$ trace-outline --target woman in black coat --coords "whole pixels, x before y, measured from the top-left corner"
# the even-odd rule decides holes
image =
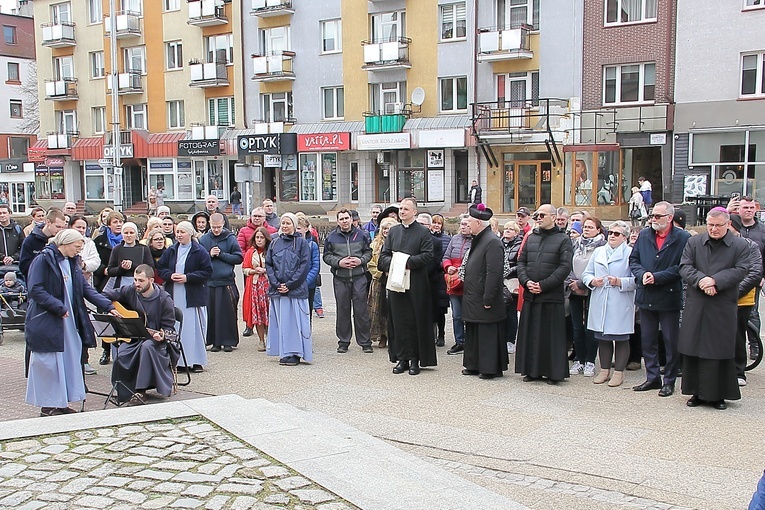
[[[105,285],[104,289],[117,289],[124,286],[133,284],[133,275],[135,268],[142,264],[146,264],[153,268],[154,266],[154,260],[149,247],[137,242],[137,236],[138,232],[136,224],[132,222],[123,223],[122,230],[122,242],[113,248],[111,252],[108,266],[106,271],[111,280]]]
[[[506,340],[508,353],[514,353],[518,326],[518,315],[517,308],[518,304],[517,271],[517,264],[520,247],[523,241],[523,235],[520,234],[520,229],[514,221],[507,221],[504,226],[501,240],[504,250],[504,282],[507,287],[512,279],[516,281],[515,290],[511,292],[509,301],[508,299],[505,304],[506,318],[505,324],[506,330]]]

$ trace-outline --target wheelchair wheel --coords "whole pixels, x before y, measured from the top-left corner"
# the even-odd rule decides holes
[[[756,343],[757,350],[755,359],[749,359],[747,366],[746,366],[745,370],[748,371],[752,370],[758,366],[761,362],[763,358],[763,344],[762,340],[759,335],[753,335],[754,340],[748,338],[747,345],[747,357],[749,358],[749,353],[751,352],[752,340]]]

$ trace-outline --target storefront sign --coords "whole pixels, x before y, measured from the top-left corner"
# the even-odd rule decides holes
[[[184,140],[178,141],[178,156],[212,156],[220,154],[220,141],[217,139],[210,139],[206,140]]]
[[[465,131],[462,129],[454,129],[450,130],[429,130],[419,131],[418,138],[418,144],[420,148],[460,148],[465,146]]]
[[[164,169],[172,171],[173,167],[173,161],[149,161],[150,170],[153,171],[160,170]]]
[[[18,173],[23,172],[23,163],[26,161],[23,159],[7,159],[5,160],[0,160],[0,172],[5,173]]]
[[[263,154],[280,154],[280,134],[265,134],[263,135],[240,135],[237,139],[238,155]]]
[[[134,156],[133,144],[120,144],[119,149],[120,158],[126,159],[135,157]],[[111,145],[105,145],[103,148],[103,158],[105,159],[114,157],[114,147]]]
[[[398,149],[409,149],[411,145],[410,133],[392,133],[390,134],[357,135],[357,146],[358,150],[375,150]]]
[[[433,149],[429,149],[427,152],[428,168],[444,168],[444,150]]]
[[[298,152],[314,152],[345,151],[350,150],[350,133],[346,132],[340,132],[338,133],[314,134],[302,135],[298,135]]]
[[[52,167],[63,168],[66,161],[62,158],[46,158],[45,163],[46,166],[49,167],[54,168]]]
[[[274,168],[281,168],[282,164],[282,159],[281,155],[276,155],[264,154],[263,167]]]
[[[27,154],[28,160],[34,162],[44,162],[45,160],[47,149],[39,148],[33,148],[29,147]]]
[[[427,173],[427,196],[429,202],[445,201],[444,186],[444,170],[429,170]]]
[[[665,145],[667,141],[667,134],[665,133],[651,133],[649,138],[651,146],[652,145]]]

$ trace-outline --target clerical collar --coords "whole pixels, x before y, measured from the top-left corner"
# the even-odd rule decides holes
[[[401,224],[405,227],[403,228],[410,228],[412,224],[413,224],[417,221],[414,219],[408,224],[402,222]]]

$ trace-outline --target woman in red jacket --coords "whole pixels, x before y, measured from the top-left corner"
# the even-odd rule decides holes
[[[265,340],[268,327],[269,306],[268,289],[269,284],[265,268],[265,256],[272,237],[265,227],[258,227],[248,242],[248,248],[245,253],[242,268],[245,279],[243,302],[243,315],[246,325],[244,336],[252,336],[254,326],[259,338],[258,351],[266,351]]]

